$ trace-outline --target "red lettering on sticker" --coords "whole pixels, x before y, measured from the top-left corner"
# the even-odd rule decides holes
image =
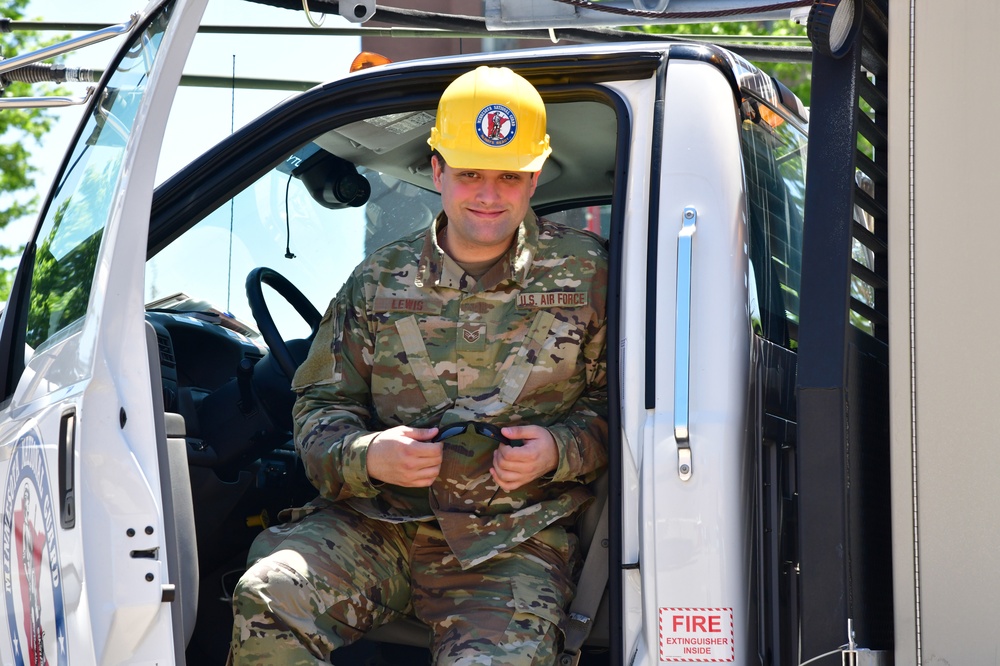
[[[721,633],[721,617],[718,615],[673,615],[672,620],[674,633],[679,630],[690,633],[700,632],[709,633]]]

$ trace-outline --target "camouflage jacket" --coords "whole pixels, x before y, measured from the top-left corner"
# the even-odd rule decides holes
[[[508,253],[477,281],[462,270],[437,244],[437,233],[447,222],[443,212],[432,227],[378,249],[355,269],[326,312],[308,356],[292,382],[298,396],[293,410],[296,444],[310,479],[328,501],[345,501],[367,515],[390,521],[437,520],[452,550],[466,568],[526,540],[549,525],[575,515],[591,498],[585,484],[595,478],[607,463],[606,315],[607,255],[603,242],[592,234],[528,215]],[[439,481],[430,490],[399,487],[371,480],[366,473],[366,450],[379,431],[401,424],[427,428],[476,419],[500,426],[528,424],[547,426],[555,440],[560,458],[556,471],[488,503],[498,487],[489,475],[490,456],[469,446],[446,447]]]

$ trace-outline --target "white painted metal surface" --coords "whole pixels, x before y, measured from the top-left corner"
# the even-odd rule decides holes
[[[642,425],[640,564],[644,594],[645,662],[656,663],[679,653],[691,659],[724,658],[738,664],[748,663],[748,588],[746,558],[749,547],[748,485],[745,444],[745,418],[750,339],[747,303],[747,244],[737,115],[731,87],[716,68],[700,62],[671,61],[667,70],[659,224],[656,369],[657,381],[656,405]],[[675,292],[677,245],[686,206],[698,209],[698,230],[693,239],[690,368],[690,441],[693,470],[690,480],[682,480],[678,473],[678,448],[674,439],[673,394]],[[661,609],[673,616],[722,617],[726,626],[717,632],[704,625],[704,639],[727,639],[728,643],[711,643],[711,653],[704,653],[707,643],[689,641],[675,631],[672,622],[660,625]]]

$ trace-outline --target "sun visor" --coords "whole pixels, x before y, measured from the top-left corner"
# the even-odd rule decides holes
[[[416,137],[427,137],[435,121],[435,113],[427,111],[419,111],[384,115],[366,119],[339,128],[333,132],[377,154],[383,154],[411,141]]]

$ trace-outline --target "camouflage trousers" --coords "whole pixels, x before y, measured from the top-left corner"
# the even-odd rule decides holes
[[[347,506],[319,500],[313,505],[322,507],[300,521],[271,528],[256,538],[248,560],[252,563],[234,592],[234,621],[230,663],[279,665],[330,663],[330,652],[353,642],[368,631],[401,616],[417,617],[432,629],[431,651],[436,665],[524,666],[554,664],[559,652],[568,604],[574,591],[573,574],[578,562],[576,537],[557,525],[469,570],[462,570],[435,523],[389,523],[366,517]]]

